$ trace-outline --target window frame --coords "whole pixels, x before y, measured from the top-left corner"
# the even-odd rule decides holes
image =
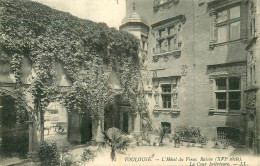
[[[217,20],[215,25],[216,27],[217,39],[217,43],[224,43],[239,40],[241,39],[241,4],[234,4],[232,5],[224,8],[218,9],[216,11],[216,20]],[[235,23],[238,22],[239,22],[239,38],[231,40],[231,24]],[[219,41],[219,31],[218,31],[220,27],[225,27],[223,26],[227,26],[227,40],[225,41]],[[233,18],[231,20],[230,16],[231,10],[229,10],[236,7],[239,7],[239,17]],[[227,12],[227,19],[225,21],[219,22],[218,21],[218,13],[225,11],[226,10]]]
[[[248,23],[249,27],[247,28],[249,28],[248,33],[249,31],[248,37],[249,35],[249,39],[251,39],[255,37],[256,37],[256,25],[255,18],[256,8],[254,3],[252,1],[249,5],[249,11],[248,15],[249,19]]]
[[[162,103],[161,101],[162,107],[160,107],[164,109],[168,109],[172,108],[172,103],[173,105],[172,100],[172,84],[161,84],[161,97]],[[165,91],[163,90],[163,86],[169,86],[168,89],[170,86],[170,91]],[[166,100],[166,101],[164,99],[164,95],[166,98],[166,96],[170,98],[170,100]],[[166,102],[166,104],[168,106],[164,107],[164,102]]]
[[[229,76],[227,77],[221,77],[215,78],[215,84],[216,88],[214,94],[215,92],[216,104],[216,108],[217,110],[234,111],[241,111],[242,109],[242,81],[241,76]],[[239,109],[231,109],[230,106],[231,105],[230,102],[232,99],[230,99],[230,93],[238,93],[240,94],[239,99]],[[226,100],[225,98],[226,103],[226,107],[225,109],[221,109],[218,107],[219,101],[216,94],[225,93],[226,95]],[[230,79],[232,78],[238,78],[239,80],[239,89],[230,89]],[[226,88],[223,90],[218,90],[217,80],[224,79],[226,80]],[[233,101],[235,101],[235,99],[233,99]]]
[[[180,24],[176,24],[172,25],[168,25],[167,27],[161,28],[157,30],[158,36],[155,37],[156,43],[155,55],[156,54],[161,54],[168,53],[176,51],[180,50],[179,49],[178,43],[179,33],[180,30],[178,26]],[[174,41],[172,45],[171,40],[173,40]],[[168,45],[165,47],[163,47],[163,45]],[[166,48],[166,50],[163,49]],[[174,32],[175,30],[175,34]]]

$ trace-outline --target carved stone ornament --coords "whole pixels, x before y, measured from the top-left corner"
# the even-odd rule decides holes
[[[158,62],[159,61],[159,57],[157,56],[153,56],[153,62]]]
[[[153,6],[154,13],[158,13],[157,12],[162,10],[171,8],[173,6],[179,5],[178,4],[180,0],[168,0],[163,2],[162,0],[154,0],[154,8]]]
[[[157,104],[154,104],[159,106],[159,92],[157,90],[154,95],[155,103]]]
[[[154,79],[153,84],[154,84],[154,88],[157,89],[159,86],[159,80],[158,79]]]
[[[253,121],[255,120],[256,112],[256,111],[251,109],[249,110],[248,111],[248,120]]]
[[[179,49],[180,48],[182,44],[182,41],[179,41],[178,44]]]
[[[178,111],[179,112],[173,111],[171,111],[170,114],[172,118],[178,118],[176,117],[180,116],[180,112]]]
[[[167,54],[163,56],[164,58],[164,62],[167,63],[169,59],[168,55]]]
[[[153,114],[156,118],[157,117],[160,115],[160,111],[154,110],[153,109]]]
[[[154,104],[154,109],[156,110],[160,109],[160,107],[157,103],[155,106]]]
[[[244,65],[227,65],[223,66],[216,66],[211,68],[210,71],[210,76],[226,75],[237,75],[246,74],[246,66]]]
[[[256,106],[255,103],[256,105],[256,97],[255,93],[249,93],[247,97],[247,105],[246,103],[248,109],[249,108],[254,108],[255,110]]]
[[[173,96],[172,97],[173,105],[177,105],[177,95],[179,94],[176,93],[171,95]]]
[[[169,115],[173,118],[178,118],[176,117],[180,116],[180,111],[176,111],[162,110],[155,110],[157,109],[153,110],[153,115],[156,117],[160,117],[158,116],[162,114],[165,115]]]
[[[181,68],[181,74],[182,76],[186,76],[187,74],[187,67],[188,69],[187,65],[182,65]]]

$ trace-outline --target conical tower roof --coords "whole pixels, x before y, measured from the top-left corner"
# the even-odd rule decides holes
[[[140,16],[137,12],[133,11],[130,15],[126,16],[122,21],[122,25],[128,23],[142,23],[146,25],[147,25],[147,23],[145,19]]]

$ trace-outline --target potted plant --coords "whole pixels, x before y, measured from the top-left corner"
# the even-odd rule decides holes
[[[116,161],[116,158],[115,153],[118,151],[122,151],[127,150],[128,147],[130,143],[130,139],[126,136],[122,134],[122,133],[118,128],[112,127],[113,128],[109,128],[106,132],[103,132],[104,136],[104,147],[109,147],[111,150],[111,157],[112,161]]]
[[[174,134],[173,138],[174,140],[174,144],[175,148],[179,148],[180,146],[180,136],[177,132],[176,134]]]
[[[220,147],[220,143],[218,138],[214,138],[214,148],[219,149]]]
[[[199,137],[199,143],[201,144],[201,148],[204,148],[206,146],[207,142],[207,137],[206,136],[203,136]]]
[[[222,148],[227,149],[228,149],[229,143],[227,139],[226,139],[224,140],[223,141],[223,145],[224,147]]]
[[[160,141],[159,142],[159,146],[163,146],[163,140],[166,135],[169,131],[169,127],[163,126],[165,127],[159,128],[159,133],[160,139],[159,137]]]

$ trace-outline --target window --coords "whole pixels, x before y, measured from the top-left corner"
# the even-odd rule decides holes
[[[163,108],[171,108],[171,85],[169,84],[164,85],[160,86],[162,87],[162,94],[161,92],[162,100],[162,104]]]
[[[216,25],[217,29],[217,34],[218,43],[226,42],[234,40],[240,39],[240,6],[237,6],[229,8],[217,12],[217,21]]]
[[[217,127],[217,133],[218,139],[225,140],[227,139],[228,140],[232,143],[236,143],[239,142],[240,136],[240,131],[238,129],[227,127]]]
[[[156,54],[158,54],[168,52],[172,52],[176,50],[178,50],[177,35],[177,31],[178,31],[176,26],[172,26],[165,29],[158,30],[156,33],[157,33],[156,38]]]
[[[230,110],[240,110],[241,106],[241,92],[240,77],[231,77],[227,78],[225,77],[216,79],[216,99],[217,109]]]

